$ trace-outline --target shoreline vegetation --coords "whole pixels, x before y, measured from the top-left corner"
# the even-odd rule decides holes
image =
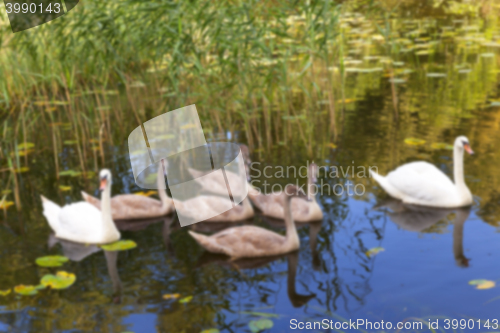
[[[91,179],[99,168],[112,160],[113,147],[122,145],[132,128],[159,114],[195,103],[208,139],[227,139],[229,134],[248,144],[252,152],[261,159],[277,149],[298,145],[308,158],[323,157],[350,145],[344,142],[345,132],[358,130],[353,116],[368,96],[382,90],[381,113],[367,115],[367,121],[373,120],[388,141],[402,143],[409,136],[419,137],[430,143],[442,142],[451,137],[450,130],[468,123],[472,143],[480,135],[487,144],[494,138],[489,120],[476,118],[475,109],[488,109],[492,119],[499,119],[500,97],[497,90],[500,41],[498,25],[499,4],[494,1],[463,3],[456,1],[412,1],[278,1],[214,1],[175,2],[130,0],[103,2],[92,0],[81,2],[68,14],[50,23],[12,35],[6,15],[1,18],[0,81],[0,118],[2,122],[0,150],[0,207],[5,208],[8,201],[20,211],[22,206],[20,177],[32,170],[34,157],[40,154],[52,168],[51,175],[58,181],[63,175]],[[356,165],[371,165],[381,146]],[[377,165],[382,172],[402,156],[396,155],[388,165]],[[500,183],[498,176],[491,174],[496,184]],[[425,131],[424,126],[433,127],[432,133]],[[421,124],[413,123],[416,114]]]

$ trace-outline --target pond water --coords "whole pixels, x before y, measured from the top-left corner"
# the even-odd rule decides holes
[[[500,292],[498,288],[479,290],[468,282],[477,279],[499,281],[500,239],[500,185],[498,144],[500,140],[500,93],[497,46],[483,46],[485,42],[465,28],[471,22],[447,22],[463,33],[456,40],[441,40],[432,53],[436,56],[399,54],[394,69],[401,79],[392,86],[386,71],[378,70],[384,60],[381,51],[356,48],[346,59],[345,105],[336,109],[339,113],[336,139],[322,126],[330,122],[326,111],[315,109],[304,124],[294,124],[284,142],[279,140],[251,149],[253,181],[265,180],[259,173],[266,166],[302,166],[313,161],[323,167],[318,181],[332,185],[358,184],[358,195],[319,194],[318,199],[325,215],[322,222],[298,225],[301,245],[300,251],[280,257],[236,263],[205,253],[188,234],[188,227],[181,228],[175,215],[156,220],[120,224],[123,239],[135,240],[137,248],[120,252],[107,252],[91,245],[75,245],[55,240],[41,212],[40,193],[60,204],[80,200],[80,189],[97,195],[97,178],[62,177],[55,179],[51,131],[34,144],[40,149],[30,155],[28,172],[18,174],[22,210],[7,209],[0,225],[0,291],[20,284],[37,285],[42,275],[56,270],[36,266],[35,258],[50,254],[63,254],[72,259],[62,267],[77,276],[76,284],[65,290],[42,290],[36,296],[0,295],[0,332],[197,332],[212,328],[225,332],[248,332],[250,321],[266,318],[274,322],[269,332],[289,332],[291,320],[310,322],[327,319],[333,323],[361,319],[373,322],[405,322],[439,320],[442,331],[454,331],[445,329],[446,319],[474,319],[474,332],[493,332],[499,317]],[[452,178],[452,152],[435,143],[452,144],[457,135],[467,135],[476,154],[464,157],[465,179],[474,196],[474,205],[469,209],[447,211],[422,209],[400,211],[397,203],[386,201],[387,197],[368,174],[358,174],[359,168],[377,167],[381,175],[408,161],[425,160],[434,164]],[[104,155],[89,155],[89,164],[109,167],[113,173],[113,193],[130,193],[142,190],[134,184],[125,142],[134,125],[115,131],[114,145],[106,144]],[[73,169],[79,166],[77,149],[68,145],[58,152],[60,170]],[[218,139],[246,143],[243,129],[228,127]],[[283,223],[256,216],[250,223],[284,233]],[[354,27],[347,37],[355,44],[363,42],[363,32]],[[430,27],[415,44],[429,44],[428,40],[437,38]],[[276,177],[275,173],[269,183],[284,184],[297,181],[294,177]],[[362,326],[345,332],[373,332],[392,331]],[[400,23],[414,32],[413,23],[425,30],[428,21]],[[378,246],[385,250],[369,257],[365,252]],[[426,141],[418,145],[404,143],[409,137]],[[310,332],[334,332],[342,330],[320,328]],[[164,299],[167,294],[180,294],[180,299]],[[356,166],[356,175],[341,173]],[[340,171],[336,177],[329,176],[335,166]],[[394,110],[394,90],[396,88],[398,108]],[[427,332],[425,324],[422,329],[401,331]],[[500,35],[497,29],[492,28],[487,32]],[[433,44],[415,48],[427,50]],[[490,329],[479,326],[485,325],[489,319]],[[60,185],[72,187],[62,191]]]

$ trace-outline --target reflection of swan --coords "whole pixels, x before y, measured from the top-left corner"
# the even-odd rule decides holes
[[[120,239],[120,234],[112,220],[110,203],[112,178],[110,170],[104,169],[100,171],[100,190],[103,191],[101,195],[102,204],[102,212],[92,205],[86,202],[79,202],[61,207],[42,196],[43,213],[52,229],[54,230],[56,237],[80,243],[100,244],[113,242]]]
[[[457,266],[464,267],[464,268],[469,266],[469,259],[464,256],[463,245],[463,228],[464,224],[468,217],[471,209],[460,209],[456,211],[457,216],[454,222],[453,241],[453,250],[455,259]]]
[[[294,307],[300,307],[306,304],[310,299],[315,297],[315,294],[305,295],[298,294],[296,291],[295,284],[297,270],[298,258],[298,251],[287,254],[288,264],[287,291],[289,298],[291,302]]]
[[[119,251],[104,251],[107,265],[108,273],[112,282],[113,287],[114,299],[114,303],[121,303],[121,298],[122,284],[119,275],[117,267],[117,262]]]
[[[391,199],[376,206],[378,208],[385,207],[393,211],[386,213],[394,223],[406,230],[417,232],[421,232],[447,217],[451,213],[455,213],[453,236],[453,250],[455,259],[458,266],[463,267],[468,267],[468,259],[464,256],[463,249],[463,226],[468,217],[470,212],[470,208],[443,209],[410,205],[404,205],[400,200]]]
[[[307,192],[308,201],[300,200],[293,200],[292,211],[292,215],[295,221],[300,222],[306,222],[322,220],[323,214],[320,207],[317,203],[315,185],[318,171],[318,167],[315,163],[311,163],[308,167]],[[279,197],[281,193],[277,192],[265,194],[255,190],[250,190],[248,195],[256,207],[266,216],[280,219],[284,219],[284,207]]]
[[[463,172],[463,153],[465,149],[469,154],[473,154],[469,144],[469,140],[464,136],[460,136],[455,139],[453,158],[454,157],[454,183],[440,170],[433,165],[422,161],[409,163],[401,166],[384,177],[370,170],[372,176],[389,195],[408,204],[448,208],[470,206],[473,202],[472,195],[465,183]]]
[[[210,252],[225,254],[233,258],[269,256],[287,253],[298,249],[300,244],[295,224],[292,218],[291,207],[291,199],[294,197],[300,197],[306,199],[307,197],[300,188],[294,185],[287,185],[281,196],[285,209],[286,237],[266,229],[254,226],[244,226],[229,228],[211,236],[207,236],[190,231],[190,235],[203,247]]]
[[[173,206],[172,199],[168,197],[165,190],[163,190],[164,186],[163,167],[158,166],[157,181],[158,194],[161,200],[135,194],[123,194],[114,196],[111,200],[111,213],[114,220],[129,219],[140,219],[160,217],[169,214],[173,212]],[[82,191],[82,195],[85,200],[99,209],[101,208],[101,204],[100,200]]]
[[[306,224],[301,224],[300,227],[307,226],[309,227],[309,242],[312,258],[312,263],[313,269],[317,271],[320,269],[321,261],[319,253],[317,250],[317,238],[318,234],[322,227],[322,221],[317,221],[313,222],[310,222]],[[262,220],[271,226],[275,228],[280,228],[284,227],[284,221],[279,219],[261,216]]]
[[[213,263],[221,265],[233,267],[239,270],[244,269],[255,269],[263,267],[285,256],[285,255],[270,256],[266,257],[246,258],[242,258],[232,261],[228,260],[227,256],[205,252],[200,258],[198,262],[198,266],[202,266]],[[298,262],[298,251],[294,251],[287,254],[286,255],[288,263],[287,272],[287,293],[291,302],[294,307],[300,307],[306,304],[310,299],[315,297],[315,294],[306,295],[298,294],[296,291],[296,277]]]
[[[49,249],[58,243],[61,244],[63,255],[72,261],[79,262],[92,254],[102,250],[101,248],[95,245],[88,245],[69,241],[56,238],[53,234],[51,234],[48,241]],[[122,288],[121,281],[118,274],[117,263],[118,251],[104,251],[105,255],[108,272],[113,285],[113,291],[116,296],[118,294],[114,301],[119,303],[119,294]]]
[[[94,253],[101,251],[101,248],[95,245],[89,245],[60,239],[56,238],[54,234],[50,234],[48,242],[49,249],[59,243],[62,247],[63,255],[72,261],[78,262],[89,256]]]

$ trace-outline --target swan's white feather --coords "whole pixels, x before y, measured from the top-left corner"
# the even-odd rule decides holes
[[[60,228],[56,232],[56,237],[83,243],[101,243],[102,217],[101,211],[92,205],[86,202],[77,202],[63,207],[60,212],[59,217]]]
[[[61,207],[43,196],[41,196],[42,200],[43,214],[47,220],[49,224],[49,225],[54,232],[59,229],[59,214],[61,210]]]
[[[426,162],[421,161],[419,162],[414,162],[403,165],[391,172],[385,177],[379,175],[375,173],[372,174],[377,182],[393,197],[401,200],[406,203],[413,204],[430,206],[449,207],[455,206],[460,200],[455,184],[441,171],[433,165]]]

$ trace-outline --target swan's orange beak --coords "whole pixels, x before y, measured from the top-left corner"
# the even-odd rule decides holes
[[[474,151],[473,151],[468,143],[464,143],[464,149],[471,155],[475,154],[474,153]]]
[[[107,179],[106,178],[102,178],[100,182],[100,185],[99,190],[102,191],[105,189],[107,183]]]

